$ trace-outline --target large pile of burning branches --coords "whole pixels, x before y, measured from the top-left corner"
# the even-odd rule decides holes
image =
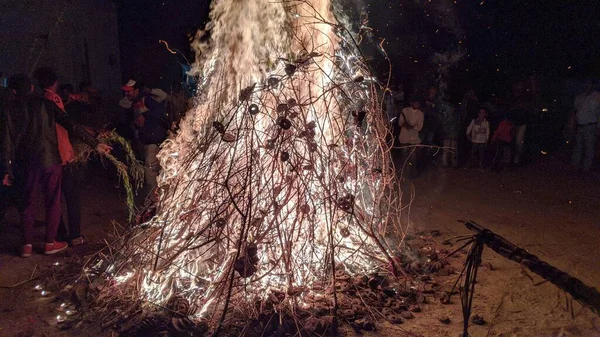
[[[327,288],[334,288],[353,277],[374,272],[397,273],[402,271],[392,257],[406,230],[399,225],[400,195],[386,140],[388,132],[378,96],[378,84],[369,71],[351,33],[341,25],[330,0],[294,1],[248,0],[222,0],[213,2],[210,23],[194,42],[198,53],[194,71],[203,79],[196,106],[187,116],[177,137],[164,143],[159,156],[163,170],[159,179],[160,198],[153,218],[128,232],[111,246],[111,252],[89,266],[92,271],[108,275],[113,281],[111,295],[102,297],[103,301],[115,301],[126,292],[141,303],[151,303],[203,321],[214,332],[224,323],[233,323],[236,317],[259,317],[261,304],[291,311],[315,308],[315,298]],[[338,306],[335,291],[326,311]]]

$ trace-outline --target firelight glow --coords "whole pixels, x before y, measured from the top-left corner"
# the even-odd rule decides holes
[[[138,288],[141,297],[151,302],[164,303],[174,296],[184,297],[194,306],[196,315],[209,318],[225,309],[226,298],[251,308],[255,300],[272,298],[273,294],[284,294],[281,303],[287,305],[308,305],[305,298],[330,281],[337,268],[350,273],[364,273],[389,266],[394,242],[387,242],[387,234],[404,232],[399,223],[400,197],[385,141],[387,132],[380,106],[377,88],[350,35],[339,23],[343,18],[335,16],[331,0],[295,1],[248,0],[219,0],[212,4],[209,41],[198,39],[194,46],[198,53],[194,71],[203,79],[196,107],[187,115],[176,138],[165,142],[159,155],[162,171],[159,178],[160,198],[157,215],[128,236],[126,253],[110,263],[118,285]]]

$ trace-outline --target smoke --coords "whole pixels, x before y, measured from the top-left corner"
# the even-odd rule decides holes
[[[457,65],[465,56],[466,52],[462,45],[465,33],[461,25],[454,6],[454,2],[450,0],[430,1],[422,1],[414,0],[413,3],[424,12],[428,23],[434,27],[437,34],[442,34],[443,37],[436,47],[429,59],[431,67],[428,72],[432,74],[426,77],[439,87],[439,96],[444,97],[447,91],[451,68]],[[422,86],[427,87],[433,83],[423,83]]]
[[[439,91],[439,95],[444,98],[448,88],[447,82],[449,78],[451,68],[460,62],[464,57],[466,53],[462,48],[458,48],[453,50],[447,51],[443,53],[436,53],[431,57],[431,61],[436,67],[436,74],[435,83],[437,84]]]
[[[465,33],[461,26],[455,10],[453,7],[454,1],[449,0],[427,1],[413,0],[414,4],[423,10],[427,12],[427,17],[430,18],[430,23],[438,28],[447,30],[449,32],[459,40],[465,38]]]

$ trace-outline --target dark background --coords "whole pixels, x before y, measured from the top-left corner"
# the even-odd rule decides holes
[[[121,50],[121,67],[124,81],[131,77],[141,80],[148,86],[169,89],[173,82],[181,80],[182,70],[180,63],[187,63],[180,54],[172,55],[159,40],[164,40],[168,42],[170,48],[179,50],[189,61],[193,63],[193,54],[190,49],[188,34],[195,32],[198,28],[203,28],[208,17],[209,7],[209,0],[116,0],[118,13],[120,46]]]
[[[437,65],[430,59],[435,52],[450,54],[461,52],[464,56],[450,67],[449,75],[444,78],[448,84],[448,94],[455,101],[461,97],[467,87],[474,87],[480,96],[504,95],[514,81],[536,75],[548,93],[564,90],[566,82],[588,77],[600,77],[600,12],[597,0],[562,1],[536,1],[444,0],[440,1],[394,0],[341,0],[346,11],[358,25],[360,13],[368,13],[368,26],[372,28],[372,40],[365,42],[364,49],[374,69],[381,79],[386,80],[388,73],[387,63],[376,47],[381,39],[385,39],[384,47],[392,63],[392,84],[403,84],[406,92],[420,89],[433,78]],[[168,89],[173,81],[178,81],[181,76],[181,68],[178,62],[186,62],[182,57],[170,54],[163,45],[158,43],[159,39],[168,41],[171,48],[178,48],[190,61],[194,59],[189,47],[188,35],[205,25],[209,10],[209,0],[117,0],[119,21],[123,80],[132,77],[144,80],[149,85]]]

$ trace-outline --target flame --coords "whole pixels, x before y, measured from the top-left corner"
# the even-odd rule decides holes
[[[350,273],[367,272],[387,263],[392,248],[385,235],[401,229],[398,222],[399,196],[394,194],[395,175],[390,163],[385,140],[387,133],[372,77],[369,73],[348,33],[338,24],[329,0],[279,2],[268,0],[223,0],[213,2],[208,29],[211,40],[193,44],[199,53],[194,71],[204,78],[196,106],[186,117],[176,138],[165,142],[159,155],[162,171],[159,181],[161,194],[158,214],[128,243],[133,251],[121,264],[131,266],[115,278],[121,283],[140,282],[141,295],[149,301],[163,303],[173,295],[184,296],[198,307],[197,315],[208,317],[222,308],[225,297],[248,303],[267,296],[272,292],[308,288],[298,297],[300,304],[316,282],[328,280],[335,266]],[[252,105],[258,106],[259,114],[248,113]],[[217,130],[212,122],[218,122],[224,130]]]

